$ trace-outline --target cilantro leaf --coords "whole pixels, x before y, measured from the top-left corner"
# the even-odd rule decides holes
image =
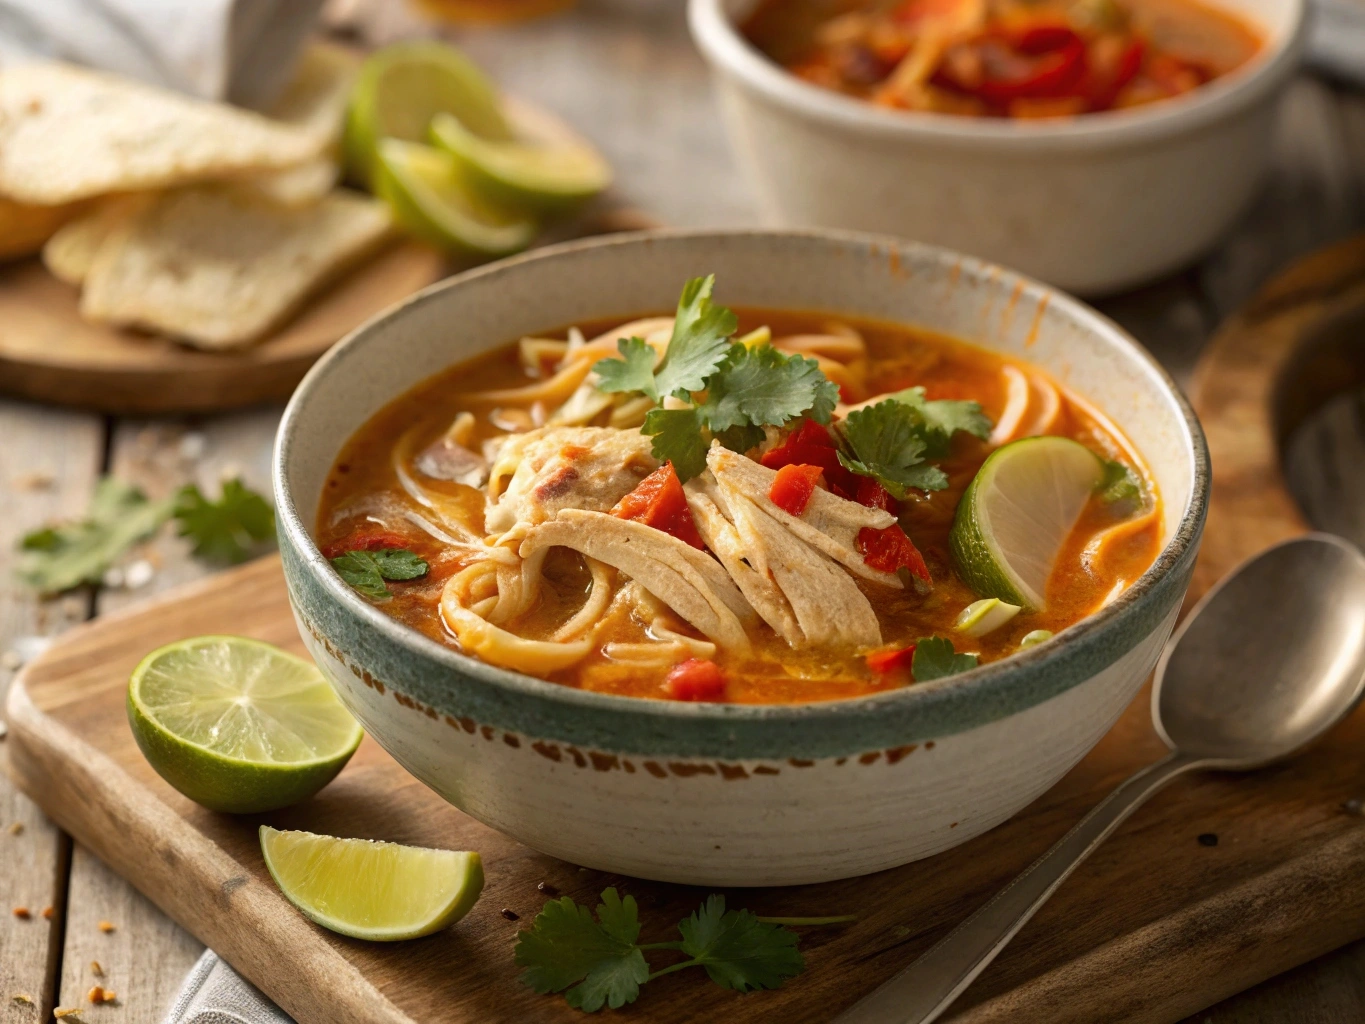
[[[766,435],[761,427],[753,426],[735,426],[716,433],[715,437],[725,447],[741,455],[762,443]]]
[[[892,394],[887,397],[910,407],[921,419],[925,427],[926,457],[941,458],[948,454],[952,435],[960,430],[984,440],[989,438],[993,425],[978,402],[958,400],[926,400],[924,387],[912,387]]]
[[[654,378],[655,350],[642,339],[631,337],[618,340],[618,349],[623,359],[606,358],[594,364],[593,371],[600,379],[596,388],[603,392],[641,392],[657,401],[659,397]]]
[[[343,580],[365,596],[380,600],[393,596],[385,584],[384,580],[408,580],[424,576],[429,568],[427,563],[409,549],[379,549],[373,551],[353,550],[331,559],[331,563]]]
[[[595,922],[588,908],[579,906],[569,897],[547,902],[534,921],[531,929],[519,932],[514,961],[523,968],[522,980],[539,994],[568,990],[565,997],[571,1006],[591,1013],[606,1005],[616,1009],[637,999],[640,985],[649,979],[649,968],[636,942],[640,930],[636,901],[629,895],[622,901],[613,887],[603,891]]]
[[[713,893],[700,908],[678,926],[683,938],[681,950],[702,965],[713,982],[739,992],[762,988],[775,988],[804,969],[804,961],[797,948],[797,935],[780,925],[763,923],[748,910],[725,911],[725,897]]]
[[[714,305],[711,300],[715,276],[689,280],[683,290],[678,306],[672,335],[664,357],[655,375],[655,398],[672,394],[682,397],[691,392],[702,390],[706,385],[706,378],[715,371],[728,354],[731,336],[737,331],[738,320],[728,308]]]
[[[55,593],[87,583],[98,583],[112,563],[134,544],[151,536],[173,513],[175,498],[151,502],[137,486],[106,476],[99,481],[86,514],[82,520],[46,527],[29,533],[20,540],[16,572],[22,582],[44,593]]]
[[[685,482],[706,470],[706,454],[710,443],[704,432],[697,408],[680,409],[654,409],[649,412],[641,429],[642,433],[653,437],[652,453],[662,462],[671,462],[681,482]]]
[[[953,643],[946,638],[932,637],[918,640],[912,660],[912,674],[915,682],[920,683],[961,673],[977,667],[978,655],[955,653]]]
[[[928,491],[946,488],[946,477],[934,467],[921,466],[927,447],[922,422],[909,405],[893,399],[886,399],[872,406],[854,410],[840,423],[840,431],[855,455],[852,459],[839,452],[840,462],[854,473],[875,478],[898,499],[907,498],[907,488],[917,487]]]
[[[1121,505],[1130,506],[1132,511],[1140,509],[1145,503],[1145,494],[1141,481],[1130,467],[1118,460],[1104,460],[1104,474],[1097,488],[1097,492],[1101,500],[1108,505]]]
[[[718,432],[737,426],[781,425],[804,413],[825,424],[838,401],[838,387],[825,378],[817,362],[798,355],[786,355],[767,345],[752,347],[736,344],[731,346],[727,359],[708,380],[706,401],[700,408],[706,425]]]
[[[236,563],[247,559],[251,548],[274,537],[275,522],[273,508],[261,495],[247,487],[240,478],[224,481],[219,500],[215,502],[207,499],[196,485],[190,484],[181,489],[176,499],[174,515],[178,523],[180,536],[189,538],[193,544],[192,552],[195,556],[213,561]]]

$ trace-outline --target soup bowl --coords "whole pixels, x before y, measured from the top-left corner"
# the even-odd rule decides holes
[[[1202,433],[1190,408],[1158,365],[1122,329],[1073,299],[998,267],[936,248],[855,234],[754,232],[657,232],[563,245],[470,272],[433,287],[356,330],[314,366],[287,406],[274,453],[273,478],[288,595],[305,644],[364,728],[413,775],[472,816],[542,852],[588,867],[680,883],[753,886],[814,882],[874,872],[942,851],[994,827],[1046,790],[1099,740],[1142,685],[1170,632],[1191,575],[1204,520],[1210,472]],[[314,543],[314,521],[331,464],[344,441],[396,395],[452,364],[548,327],[672,308],[681,280],[716,273],[719,300],[732,305],[826,311],[929,327],[1035,363],[1103,410],[1144,454],[1163,497],[1163,547],[1151,568],[1109,606],[1038,647],[949,679],[838,702],[765,706],[678,702],[589,693],[491,666],[402,626],[339,579]]]
[[[758,0],[689,0],[692,34],[712,68],[731,141],[769,223],[784,226],[816,226],[885,232],[952,247],[1008,265],[1075,292],[1100,294],[1135,285],[1186,264],[1214,244],[1253,197],[1269,162],[1276,106],[1300,59],[1305,36],[1304,0],[1220,0],[1215,5],[1257,24],[1267,39],[1261,52],[1244,66],[1182,97],[1127,110],[1023,121],[887,109],[816,86],[791,75],[755,49],[736,28]]]

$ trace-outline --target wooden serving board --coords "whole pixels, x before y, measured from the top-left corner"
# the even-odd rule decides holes
[[[560,998],[536,996],[519,984],[511,953],[515,936],[548,897],[540,883],[587,903],[610,884],[640,900],[645,941],[661,941],[706,891],[621,878],[557,862],[487,829],[435,797],[367,739],[339,779],[306,805],[251,819],[205,812],[162,783],[138,753],[122,710],[126,679],[140,656],[159,644],[203,632],[237,632],[300,650],[276,559],[268,559],[169,594],[157,602],[83,627],[27,667],[11,690],[9,754],[18,781],[52,817],[304,1024],[477,1022],[581,1019]],[[961,1000],[949,1019],[962,1022],[1077,1024],[1114,1020],[1167,1024],[1365,934],[1365,819],[1342,805],[1365,795],[1365,713],[1362,709],[1301,759],[1249,776],[1203,775],[1179,779],[1145,806],[1071,878]],[[818,886],[727,892],[732,905],[780,915],[858,914],[855,924],[803,933],[807,971],[778,991],[739,996],[687,971],[651,982],[626,1016],[648,1022],[736,1019],[790,1023],[827,1021],[918,955],[1048,847],[1116,783],[1164,750],[1150,728],[1145,691],[1098,746],[1050,792],[998,829],[936,857],[874,876]],[[1300,348],[1346,308],[1365,309],[1365,240],[1335,252],[1299,283],[1278,281],[1216,340],[1195,389],[1214,453],[1215,493],[1198,589],[1262,545],[1306,528],[1283,488],[1274,441],[1288,423],[1274,385]],[[484,897],[469,917],[445,934],[383,947],[340,938],[311,925],[283,900],[264,871],[255,835],[259,823],[328,833],[482,851],[489,879]]]
[[[78,290],[54,278],[35,257],[0,268],[0,390],[22,397],[118,414],[152,414],[217,411],[287,398],[312,363],[340,338],[378,312],[448,274],[445,258],[434,249],[408,241],[389,249],[326,288],[278,332],[252,347],[229,352],[202,352],[163,337],[88,323],[77,312]]]

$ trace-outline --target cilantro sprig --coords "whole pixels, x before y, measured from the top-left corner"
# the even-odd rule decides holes
[[[1131,514],[1142,508],[1146,502],[1146,496],[1141,480],[1131,468],[1121,461],[1105,459],[1104,464],[1104,473],[1096,490],[1102,502],[1122,512]]]
[[[605,1005],[615,1009],[637,1000],[641,984],[692,967],[702,967],[714,983],[738,992],[776,988],[805,969],[796,934],[782,925],[764,920],[746,910],[726,910],[725,897],[713,893],[693,914],[677,924],[681,940],[640,945],[638,907],[633,896],[621,898],[615,888],[604,889],[595,915],[569,897],[547,902],[530,929],[519,932],[514,961],[523,968],[522,981],[540,994],[563,992],[570,1006],[593,1013]],[[644,956],[645,951],[680,951],[687,959],[653,971]],[[839,923],[849,918],[810,919],[803,923]]]
[[[393,596],[384,581],[401,581],[419,578],[428,572],[429,564],[409,549],[383,548],[374,550],[351,550],[329,560],[345,582],[364,595],[380,601]]]
[[[851,454],[839,453],[840,462],[851,472],[876,479],[896,498],[904,500],[911,488],[929,491],[946,489],[948,483],[946,473],[926,460],[945,457],[949,453],[952,437],[960,431],[986,440],[993,426],[977,401],[927,400],[923,387],[912,387],[888,396],[878,403],[852,411],[837,427]]]
[[[21,582],[43,593],[57,593],[85,584],[99,584],[110,567],[137,543],[149,539],[170,519],[176,520],[179,535],[190,539],[193,556],[215,562],[239,562],[274,537],[274,512],[268,502],[238,479],[225,481],[219,499],[209,499],[192,483],[166,498],[152,501],[138,486],[110,476],[100,479],[86,512],[80,519],[49,525],[28,533],[20,539],[17,575]]]
[[[671,462],[684,482],[704,471],[706,453],[714,437],[733,450],[744,452],[763,440],[763,426],[781,426],[803,414],[827,424],[839,398],[837,386],[825,378],[816,361],[779,352],[765,344],[748,345],[732,341],[738,322],[732,311],[713,304],[714,275],[689,281],[682,292],[670,342],[656,369],[654,350],[639,337],[618,341],[619,359],[604,359],[593,366],[602,392],[638,392],[661,404],[647,415],[641,432],[653,437],[653,451],[658,460]],[[681,408],[662,408],[667,396],[689,403]]]
[[[917,640],[912,661],[912,674],[915,682],[920,683],[965,672],[978,667],[978,655],[968,653],[956,653],[952,641],[945,638],[933,637]]]

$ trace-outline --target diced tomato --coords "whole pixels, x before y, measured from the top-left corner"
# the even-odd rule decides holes
[[[847,498],[857,490],[855,476],[840,463],[834,441],[826,427],[807,419],[779,446],[765,453],[759,461],[769,469],[778,469],[788,465],[819,466],[824,472],[826,484],[834,494]]]
[[[892,573],[903,567],[909,570],[912,576],[926,584],[932,584],[932,577],[920,552],[897,523],[879,530],[867,526],[858,533],[857,546],[867,565],[877,571]]]
[[[976,96],[999,108],[1017,99],[1070,96],[1086,72],[1086,46],[1080,36],[1067,25],[1043,22],[1018,29],[991,29],[949,50],[934,77],[935,84]]]
[[[898,511],[895,499],[885,487],[878,481],[870,477],[858,476],[855,499],[858,503],[867,507],[880,509],[894,516]]]
[[[611,511],[614,516],[643,523],[669,534],[698,549],[704,549],[704,545],[698,532],[679,479],[670,462],[641,481],[633,491],[623,497]]]
[[[904,648],[875,651],[864,656],[868,667],[875,672],[882,673],[887,673],[895,671],[911,671],[916,647],[912,644]]]
[[[336,558],[350,551],[373,551],[385,549],[401,549],[413,547],[413,540],[397,533],[383,529],[376,524],[371,524],[368,528],[364,526],[359,527],[342,539],[328,545],[322,549],[323,555],[329,559]]]
[[[663,686],[666,695],[672,699],[684,701],[717,702],[724,700],[726,681],[720,669],[712,660],[690,659],[673,667],[666,676]]]
[[[779,469],[769,492],[769,499],[776,505],[793,516],[802,516],[824,472],[821,466],[790,464]]]

